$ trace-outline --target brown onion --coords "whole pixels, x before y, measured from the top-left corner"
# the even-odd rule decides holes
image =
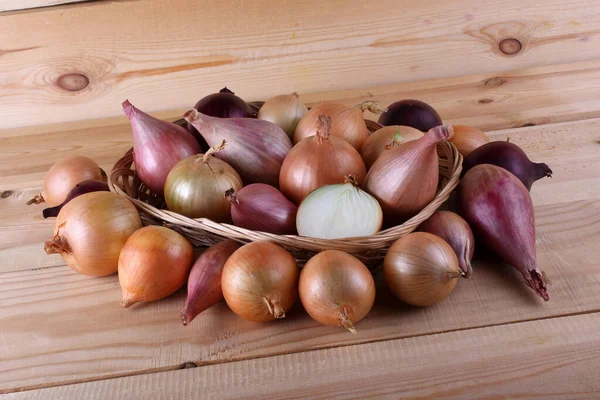
[[[79,183],[73,187],[63,202],[59,205],[53,207],[47,208],[43,210],[42,214],[44,218],[52,217],[56,217],[64,205],[65,205],[74,198],[86,193],[98,191],[110,191],[107,183],[103,181],[93,180],[87,180]]]
[[[123,109],[129,120],[132,128],[134,147],[133,153],[136,172],[140,179],[150,190],[159,195],[163,194],[165,181],[170,170],[181,160],[202,151],[200,145],[189,131],[182,127],[175,124],[160,120],[149,115],[134,107],[127,99],[122,105]]]
[[[147,226],[133,233],[124,245],[119,257],[118,270],[119,281],[123,292],[121,306],[127,308],[138,302],[159,300],[170,295],[180,289],[186,282],[194,257],[193,247],[182,235],[170,229],[159,226]]]
[[[448,140],[454,144],[457,149],[463,157],[467,157],[472,151],[489,142],[490,140],[485,133],[478,129],[470,126],[462,125],[453,125],[454,136]]]
[[[299,288],[300,299],[305,309],[311,317],[321,324],[328,326],[342,326],[355,335],[354,324],[363,319],[368,313],[372,307],[375,299],[375,284],[371,273],[363,263],[353,256],[338,250],[328,250],[319,253],[311,258],[304,267],[300,275]]]
[[[358,152],[369,135],[369,133],[363,115],[365,110],[379,111],[375,103],[371,101],[367,101],[357,106],[349,107],[334,103],[323,103],[318,105],[313,108],[301,119],[296,128],[293,139],[293,143],[298,143],[305,138],[316,135],[319,128],[319,115],[326,115],[331,118],[331,135],[345,140],[352,145]]]
[[[184,308],[180,315],[183,325],[187,326],[197,315],[216,304],[223,299],[223,295],[221,285],[221,277],[223,268],[227,260],[240,246],[238,243],[232,240],[226,240],[210,247],[204,251],[192,266],[188,280],[187,287],[187,296]]]
[[[451,246],[442,239],[432,234],[424,232],[415,232],[402,237],[392,244],[384,259],[383,270],[386,284],[396,297],[409,304],[417,306],[428,306],[438,303],[451,293],[457,282],[457,278],[463,274],[458,265],[458,260]]]
[[[452,136],[452,125],[434,127],[421,138],[413,141],[401,144],[387,151],[377,159],[367,174],[363,186],[365,190],[377,198],[384,212],[384,216],[392,222],[401,219],[407,219],[417,214],[429,203],[434,199],[439,179],[439,163],[436,147],[437,143]]]
[[[308,111],[307,107],[301,101],[298,94],[295,92],[289,95],[281,95],[271,98],[265,102],[258,112],[257,118],[275,123],[284,130],[291,139],[299,122]]]
[[[277,189],[269,185],[257,183],[246,186],[236,192],[233,188],[226,191],[225,196],[231,203],[231,215],[234,225],[247,229],[283,235],[296,233],[296,222],[297,206],[291,202]]]
[[[472,274],[472,270],[471,261],[474,253],[475,245],[473,233],[467,222],[457,214],[449,211],[437,211],[427,220],[419,226],[419,230],[433,234],[445,240],[453,249],[458,259],[459,265],[464,274],[463,276],[468,279]]]
[[[106,182],[107,178],[105,173],[94,161],[87,157],[81,156],[72,156],[60,160],[53,165],[47,173],[45,177],[41,193],[28,201],[27,205],[45,203],[52,207],[57,206],[64,202],[70,191],[79,183],[88,180],[96,180]]]
[[[319,115],[319,129],[316,135],[305,138],[291,150],[282,165],[279,182],[282,193],[289,199],[298,204],[312,191],[324,185],[342,183],[347,175],[355,175],[357,182],[362,182],[366,174],[366,168],[359,153],[348,143],[342,139],[331,135],[331,119],[325,115]]]
[[[230,221],[231,204],[223,195],[226,190],[233,187],[237,191],[243,186],[240,176],[229,164],[212,156],[226,147],[227,142],[223,141],[221,145],[213,147],[205,154],[201,154],[189,157],[176,164],[169,174],[165,184],[165,200],[170,210],[192,218],[208,218],[216,222],[226,222]]]
[[[527,284],[545,300],[549,300],[545,280],[545,275],[538,265],[536,258],[535,223],[535,217],[531,198],[526,188],[521,181],[508,171],[498,166],[487,164],[482,164],[472,168],[460,181],[460,204],[463,215],[475,232],[482,243],[515,267],[523,276]]]
[[[47,254],[60,254],[67,265],[76,271],[86,275],[97,276],[103,276],[111,274],[117,271],[119,254],[126,241],[133,232],[142,227],[142,223],[138,211],[128,200],[121,196],[110,192],[90,192],[74,198],[62,208],[57,217],[54,228],[54,237],[45,243],[45,250]]]
[[[251,321],[263,322],[285,317],[285,313],[291,308],[297,295],[298,279],[299,272],[297,264],[291,254],[278,245],[268,242],[252,242],[235,251],[227,261],[223,270],[221,283],[224,297],[229,307],[239,316]]]
[[[361,149],[361,155],[368,170],[380,155],[386,151],[404,143],[421,138],[423,134],[422,132],[412,127],[395,125],[384,127],[376,131],[367,138]]]
[[[225,139],[229,143],[228,147],[214,156],[230,164],[239,173],[245,184],[256,183],[265,183],[277,187],[279,182],[279,173],[284,159],[292,146],[290,139],[280,127],[268,121],[248,118],[218,118],[210,117],[193,109],[185,113],[184,118],[196,128],[211,147],[219,144]]]

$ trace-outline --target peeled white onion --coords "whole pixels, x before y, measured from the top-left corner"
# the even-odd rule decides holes
[[[349,176],[343,184],[326,185],[311,192],[302,202],[299,207],[296,220],[298,233],[302,236],[327,239],[335,239],[352,237],[369,236],[381,230],[383,214],[382,210],[377,200],[372,196],[358,187],[354,176]]]

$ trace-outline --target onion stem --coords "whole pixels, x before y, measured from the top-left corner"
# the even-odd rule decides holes
[[[41,193],[35,196],[26,203],[26,205],[39,204],[44,203],[45,201],[45,200]]]
[[[46,254],[72,254],[72,250],[71,247],[66,239],[62,237],[57,234],[52,239],[45,242],[44,251],[45,249]]]
[[[348,316],[346,307],[344,307],[339,313],[339,321],[341,325],[353,334],[357,334],[356,330]]]

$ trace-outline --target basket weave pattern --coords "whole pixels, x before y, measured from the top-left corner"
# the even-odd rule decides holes
[[[200,247],[209,246],[226,239],[232,239],[242,243],[257,241],[271,241],[283,247],[291,253],[301,265],[319,251],[333,249],[340,250],[352,254],[371,267],[381,262],[391,244],[399,238],[408,234],[416,229],[418,225],[430,217],[447,199],[458,183],[462,167],[462,157],[451,143],[444,141],[438,144],[440,178],[436,197],[420,213],[401,224],[379,232],[371,236],[330,240],[290,235],[279,235],[249,230],[228,224],[218,223],[206,218],[193,219],[168,210],[162,196],[150,192],[135,173],[132,149],[117,161],[108,177],[110,190],[128,198],[138,209],[145,225],[162,225],[180,232],[193,244]],[[382,127],[378,123],[366,119],[367,127],[372,132]],[[263,103],[251,103],[255,111]],[[179,125],[183,121],[177,121]]]

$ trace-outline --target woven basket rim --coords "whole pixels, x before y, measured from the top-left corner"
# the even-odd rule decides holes
[[[206,218],[190,218],[172,211],[156,207],[130,195],[129,191],[134,191],[139,197],[139,190],[131,187],[131,181],[135,181],[136,175],[133,169],[133,148],[126,152],[115,164],[109,176],[109,186],[110,190],[128,199],[144,214],[151,219],[183,229],[186,234],[196,237],[209,233],[218,237],[231,239],[242,242],[261,241],[271,241],[281,245],[286,248],[301,251],[316,252],[327,249],[337,249],[353,253],[361,253],[369,258],[369,254],[373,254],[373,258],[381,258],[381,250],[387,249],[393,241],[415,230],[418,225],[430,217],[448,198],[458,183],[462,169],[463,158],[454,145],[447,141],[441,141],[437,147],[440,157],[440,180],[443,186],[437,191],[433,200],[416,215],[400,224],[375,233],[374,235],[339,239],[324,239],[295,235],[280,235],[264,232],[250,230],[226,223],[218,223]],[[371,132],[383,126],[376,122],[365,120]],[[447,171],[447,177],[442,172],[444,167]],[[118,185],[120,179],[123,186]]]

